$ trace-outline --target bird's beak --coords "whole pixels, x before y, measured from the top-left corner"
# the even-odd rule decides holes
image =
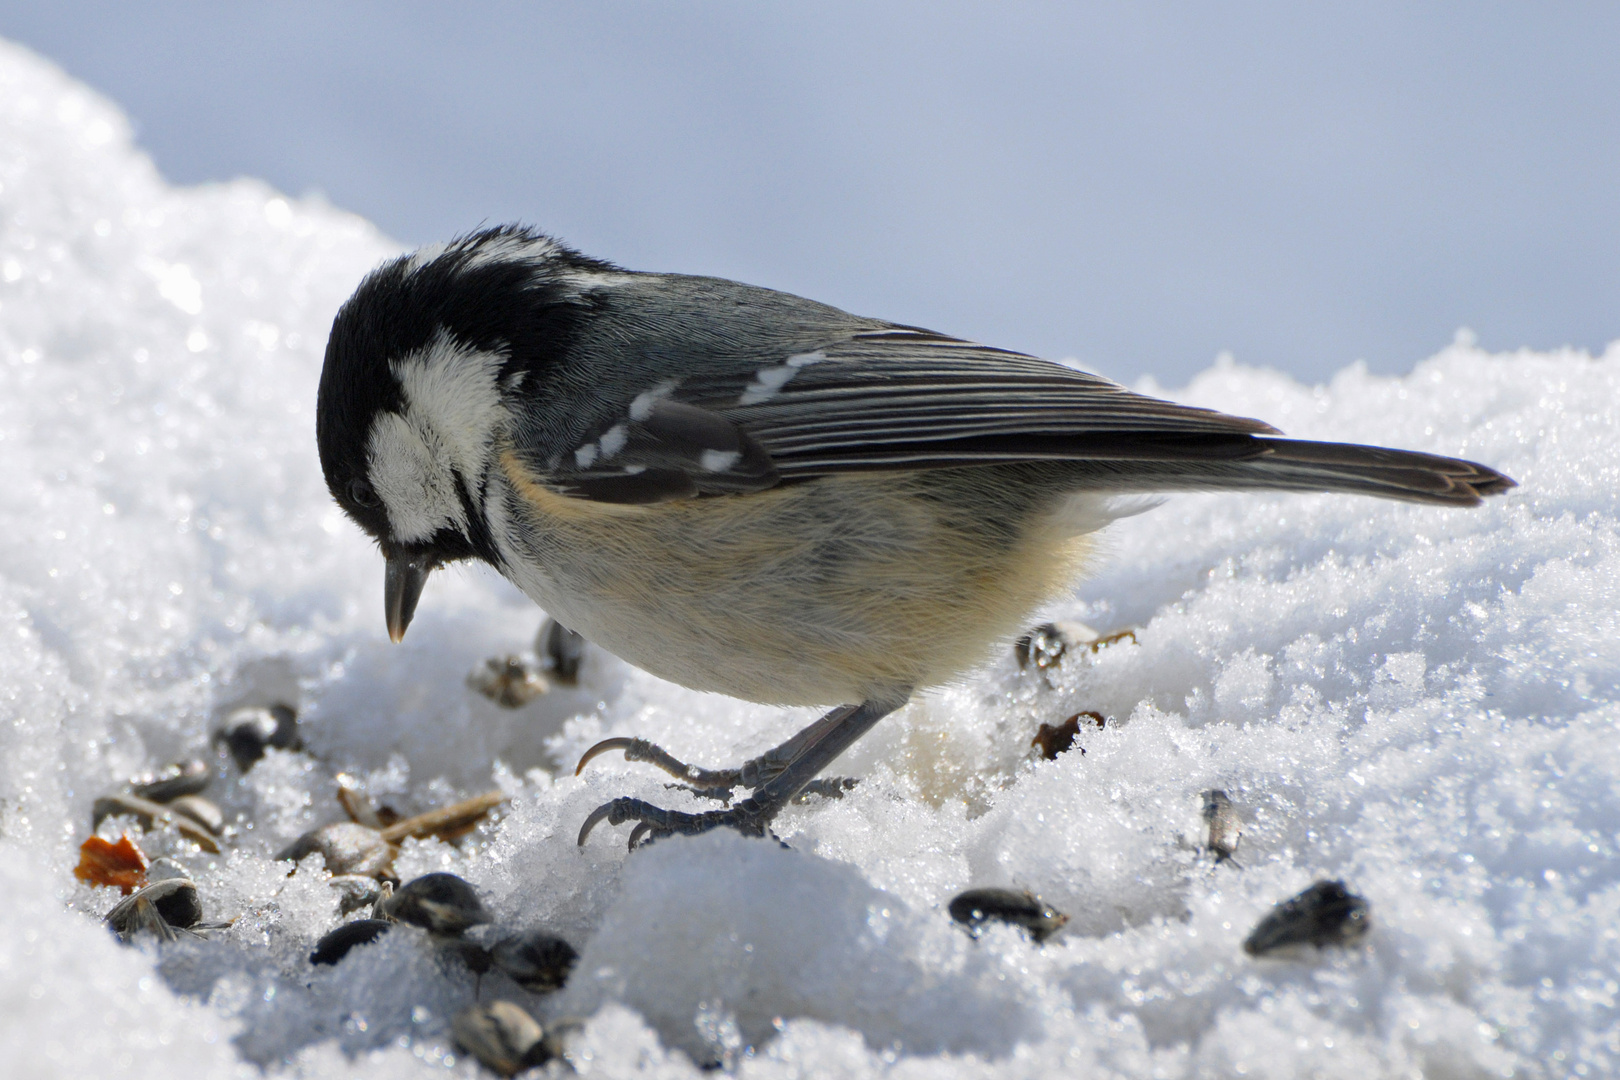
[[[433,567],[424,558],[397,554],[387,555],[385,578],[385,615],[390,639],[397,644],[402,640],[411,621],[425,583]]]

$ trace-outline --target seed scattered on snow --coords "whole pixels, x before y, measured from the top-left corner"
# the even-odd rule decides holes
[[[1349,892],[1343,881],[1318,881],[1296,896],[1277,904],[1259,923],[1244,942],[1244,950],[1251,955],[1259,956],[1290,946],[1310,944],[1320,948],[1332,945],[1349,945],[1363,937],[1370,928],[1370,905],[1366,900]]]
[[[1023,927],[1035,942],[1042,942],[1068,922],[1068,916],[1045,904],[1031,892],[992,887],[968,890],[958,895],[950,902],[948,910],[954,920],[965,925],[975,937],[987,921],[997,921]]]

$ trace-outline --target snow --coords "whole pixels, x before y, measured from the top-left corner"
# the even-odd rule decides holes
[[[0,45],[0,615],[0,889],[0,1038],[13,1076],[476,1075],[450,1042],[448,1019],[478,992],[468,970],[405,927],[331,968],[310,968],[308,950],[337,921],[335,897],[312,860],[291,877],[269,854],[306,829],[340,819],[334,777],[341,770],[407,813],[501,785],[513,801],[465,843],[408,842],[400,875],[448,869],[477,884],[503,932],[545,925],[583,953],[567,989],[541,999],[485,977],[546,1022],[574,1018],[573,1066],[586,1075],[691,1076],[717,1062],[744,1076],[1601,1076],[1620,1072],[1620,519],[1620,351],[1484,354],[1464,335],[1403,378],[1376,377],[1353,365],[1323,387],[1221,361],[1174,397],[1264,419],[1299,437],[1368,441],[1465,456],[1505,469],[1523,486],[1480,510],[1455,511],[1330,496],[1186,496],[1113,527],[1095,575],[1052,614],[1137,638],[1070,657],[1044,679],[1003,660],[885,721],[836,768],[863,780],[844,800],[794,806],[777,823],[787,848],[726,833],[665,841],[627,858],[622,826],[573,843],[588,810],[620,793],[695,806],[648,768],[601,758],[578,780],[564,767],[600,736],[635,733],[703,764],[727,764],[774,744],[810,716],[680,690],[590,650],[579,684],[508,712],[467,690],[463,677],[487,657],[527,648],[541,613],[488,571],[436,576],[403,646],[383,632],[380,559],[324,492],[314,452],[313,404],[326,326],[364,271],[399,248],[361,219],[253,182],[171,188],[138,150],[119,110],[20,47]],[[211,755],[221,772],[209,793],[237,825],[221,856],[152,833],[137,839],[192,869],[209,919],[237,919],[209,941],[120,947],[98,922],[117,898],[71,877],[95,797],[189,754]],[[1341,878],[1371,902],[1373,929],[1361,947],[1255,961],[1240,942],[1271,905],[1321,878]],[[985,884],[1030,888],[1072,919],[1044,948],[1003,926],[970,940],[944,913],[955,892]],[[244,777],[207,740],[236,704],[296,702],[306,751],[273,750]],[[1199,854],[1201,792],[1224,787],[1246,818],[1236,867]],[[1111,718],[1051,763],[1030,758],[1033,731],[1084,709]]]

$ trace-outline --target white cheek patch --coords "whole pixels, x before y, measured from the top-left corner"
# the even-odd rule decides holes
[[[489,464],[498,432],[504,427],[506,416],[497,381],[504,355],[465,347],[441,330],[426,347],[389,364],[404,397],[403,412],[379,414],[368,436],[368,476],[386,510],[393,537],[402,542],[421,542],[447,526],[466,533],[469,525],[457,486],[458,473],[471,485],[479,484]]]
[[[447,524],[466,525],[454,490],[444,491],[447,472],[433,458],[419,431],[403,417],[395,413],[382,413],[374,420],[368,439],[368,477],[387,513],[391,534],[397,540],[408,543],[425,541]]]

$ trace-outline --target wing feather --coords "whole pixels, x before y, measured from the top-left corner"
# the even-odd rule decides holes
[[[526,461],[560,493],[598,501],[635,503],[762,490],[786,481],[847,472],[949,468],[1032,461],[1073,461],[1076,485],[1116,490],[1338,490],[1449,505],[1467,505],[1512,486],[1512,480],[1476,463],[1383,448],[1291,441],[1263,422],[1144,396],[1098,376],[1025,355],[991,348],[912,327],[845,328],[798,351],[727,364],[700,364],[698,373],[660,371],[627,407],[605,420],[571,453],[529,451]]]
[[[788,374],[770,394],[749,391],[763,381],[755,371],[683,381],[677,394],[737,423],[760,442],[784,478],[850,470],[957,467],[969,463],[1099,457],[1161,460],[1243,444],[1258,454],[1249,436],[1276,433],[1265,423],[1143,396],[1100,377],[1032,357],[906,328],[859,334],[816,351],[815,360],[782,370]]]

